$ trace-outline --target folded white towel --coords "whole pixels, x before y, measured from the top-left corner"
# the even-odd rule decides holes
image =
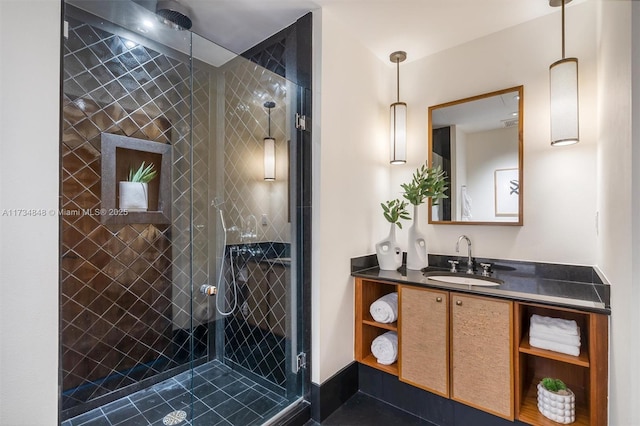
[[[570,345],[579,347],[581,344],[581,338],[579,332],[577,336],[573,335],[558,334],[537,330],[533,330],[535,331],[530,331],[530,337],[538,339]]]
[[[538,339],[530,336],[529,340],[529,344],[533,347],[544,349],[576,356],[580,355],[580,346],[571,345],[550,341],[542,339]]]
[[[370,305],[370,312],[374,320],[381,323],[391,323],[397,320],[398,314],[398,292],[393,292],[379,298]]]
[[[532,314],[530,321],[530,332],[532,333],[540,331],[550,333],[565,335],[579,336],[579,330],[576,321],[549,317]]]
[[[392,364],[397,360],[398,352],[398,343],[397,332],[389,331],[374,339],[371,345],[372,354],[377,358],[377,362],[384,365],[388,365]]]

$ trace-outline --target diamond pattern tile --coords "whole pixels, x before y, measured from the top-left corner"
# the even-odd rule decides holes
[[[248,242],[262,248],[263,253],[283,253],[270,247],[275,244],[287,245],[290,241],[290,224],[288,220],[288,152],[287,93],[289,86],[284,78],[283,45],[274,45],[252,59],[275,72],[269,71],[254,63],[241,58],[231,61],[224,70],[225,92],[224,196],[226,201],[224,207],[227,228],[241,230],[228,233],[228,244],[243,247]],[[241,288],[237,310],[224,321],[225,340],[224,351],[225,358],[281,387],[285,387],[285,345],[287,333],[286,317],[290,283],[290,268],[261,261],[261,256],[243,256],[235,259],[237,270],[246,270],[247,280],[238,284]],[[264,106],[265,101],[275,101],[276,107],[271,110],[271,134],[276,140],[276,182],[263,182],[263,139],[268,134],[268,111]],[[240,235],[252,229],[256,231],[257,237],[248,241]],[[226,293],[226,310],[233,305],[232,292]],[[267,215],[267,226],[255,225],[263,213]],[[230,274],[226,274],[226,288],[232,285]],[[229,271],[229,256],[224,270]]]
[[[192,334],[187,326],[188,338],[176,337],[174,326],[180,314],[190,315],[191,287],[189,277],[191,262],[189,247],[191,203],[190,192],[192,162],[206,162],[208,158],[207,127],[195,126],[194,143],[198,148],[191,157],[190,97],[191,73],[188,65],[141,45],[127,48],[121,37],[68,17],[70,27],[64,50],[62,165],[62,208],[70,212],[100,208],[101,155],[99,138],[102,131],[172,144],[174,162],[172,191],[174,224],[168,225],[137,224],[102,226],[98,217],[82,214],[61,215],[62,250],[61,269],[61,334],[63,410],[76,409],[91,400],[189,361],[177,355],[189,350]],[[201,72],[194,85],[198,108],[193,117],[194,123],[208,123],[209,107],[208,74]],[[194,211],[194,218],[200,220],[207,215],[206,190],[198,192],[200,210]],[[207,167],[199,167],[192,178],[203,188],[208,182]],[[206,235],[199,245],[201,253],[207,253]],[[206,332],[197,336],[201,346],[207,339]],[[207,267],[202,255],[196,271]]]
[[[71,27],[64,48],[64,75],[62,153],[62,207],[70,211],[100,208],[100,134],[105,131],[172,145],[172,225],[133,224],[104,227],[98,218],[86,215],[65,215],[61,217],[62,250],[61,319],[63,410],[81,412],[78,407],[99,397],[189,361],[189,356],[205,355],[209,341],[206,327],[191,328],[205,319],[192,316],[192,309],[206,308],[206,318],[213,317],[212,302],[194,297],[193,287],[209,280],[214,271],[209,269],[210,183],[219,182],[216,192],[224,196],[227,225],[241,231],[228,233],[228,246],[247,243],[279,256],[292,237],[288,220],[288,143],[287,92],[291,88],[284,78],[284,40],[255,55],[252,62],[239,58],[224,66],[224,155],[217,163],[225,166],[219,171],[209,166],[211,135],[209,71],[194,69],[192,79],[189,65],[141,45],[127,47],[121,37],[67,17]],[[224,321],[225,358],[282,387],[285,383],[285,342],[287,334],[287,305],[290,276],[288,268],[259,261],[256,257],[241,260],[247,265],[259,265],[260,271],[249,275],[246,283],[240,283],[239,309]],[[267,183],[262,180],[262,140],[267,134],[267,111],[262,104],[267,101],[277,102],[271,113],[271,135],[276,138],[277,181]],[[251,225],[265,213],[268,217],[267,226]],[[250,229],[257,232],[248,242],[240,234]],[[232,301],[227,292],[227,310]],[[227,286],[232,285],[227,273]]]

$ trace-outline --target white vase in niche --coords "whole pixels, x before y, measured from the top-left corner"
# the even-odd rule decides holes
[[[135,212],[146,212],[148,209],[148,183],[121,181],[119,184],[119,209]]]
[[[428,266],[427,244],[425,235],[419,228],[419,206],[414,204],[413,222],[408,231],[407,265],[407,269],[414,270],[421,270]]]
[[[386,238],[375,245],[378,263],[381,270],[397,270],[402,264],[402,251],[396,239],[396,224],[391,224],[390,233]]]

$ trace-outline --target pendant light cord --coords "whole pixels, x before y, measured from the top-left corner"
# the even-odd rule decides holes
[[[399,86],[400,82],[399,75],[399,58],[396,58],[397,72],[397,101],[399,104]]]
[[[562,59],[565,59],[565,0],[562,0]]]
[[[268,137],[271,138],[271,108],[268,108]]]

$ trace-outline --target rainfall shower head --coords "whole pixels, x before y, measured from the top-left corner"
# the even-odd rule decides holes
[[[186,7],[182,5],[175,0],[158,0],[156,8],[156,13],[162,23],[176,30],[189,30],[192,26],[192,22],[188,15],[188,11]]]

